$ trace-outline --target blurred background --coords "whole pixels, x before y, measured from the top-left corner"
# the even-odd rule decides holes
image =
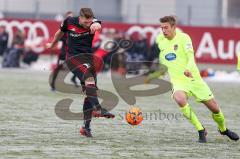
[[[239,21],[240,14],[239,10],[240,4],[240,0],[210,0],[212,1],[204,0],[200,1],[194,0],[167,0],[169,1],[161,0],[151,0],[147,1],[143,0],[100,0],[102,1],[94,0],[21,0],[0,0],[0,14],[1,18],[13,18],[36,19],[46,19],[55,20],[63,19],[65,12],[72,10],[77,15],[80,7],[91,7],[94,11],[96,15],[105,21],[109,21],[129,23],[157,24],[159,17],[166,15],[173,14],[178,16],[179,23],[183,25],[198,26],[240,26],[240,19]]]
[[[1,28],[0,33],[0,44],[1,68],[7,68],[11,67],[35,69],[40,70],[53,70],[56,66],[58,56],[61,52],[62,43],[60,42],[53,51],[44,49],[44,45],[51,40],[55,32],[64,18],[67,11],[72,11],[77,17],[81,7],[89,7],[93,9],[95,16],[103,22],[103,28],[101,33],[97,33],[93,45],[96,55],[103,59],[105,64],[102,71],[106,72],[111,69],[120,74],[124,74],[128,73],[137,74],[141,73],[141,69],[148,69],[152,71],[157,67],[153,65],[158,60],[158,53],[154,42],[156,37],[161,31],[159,27],[159,18],[166,15],[176,15],[178,20],[179,30],[187,33],[191,36],[195,50],[195,58],[201,70],[202,77],[214,77],[217,73],[222,78],[222,76],[232,79],[239,79],[239,75],[237,71],[237,55],[240,51],[240,0],[204,0],[200,1],[196,0],[147,0],[130,0],[61,0],[0,0],[0,24]],[[117,50],[112,44],[110,50],[105,48],[110,42],[119,44],[125,40],[133,41],[131,47],[121,49],[121,45],[117,45]],[[130,62],[140,62],[136,65],[131,64]],[[111,66],[111,58],[115,64]],[[118,54],[112,58],[116,51]],[[143,61],[150,61],[151,63]]]
[[[194,0],[147,0],[149,1],[141,0],[100,0],[50,0],[0,0],[0,14],[1,18],[12,18],[35,19],[41,19],[60,20],[64,18],[65,12],[72,11],[77,14],[78,14],[80,7],[91,7],[94,11],[96,15],[104,21],[109,21],[129,23],[158,24],[159,17],[171,14],[177,15],[180,24],[194,26],[240,26],[240,11],[239,13],[240,4],[240,0],[204,0],[200,1]]]
[[[113,80],[112,76],[130,78],[130,83],[134,81],[132,77],[148,74],[158,69],[158,57],[159,53],[156,49],[155,38],[161,31],[159,24],[159,18],[168,15],[176,15],[178,22],[178,31],[185,32],[191,36],[195,53],[195,59],[202,75],[212,90],[225,116],[228,128],[240,134],[240,127],[237,123],[240,119],[239,103],[240,73],[240,61],[237,55],[240,54],[240,0],[0,0],[0,130],[0,158],[120,158],[135,158],[139,159],[156,158],[172,159],[177,158],[186,158],[197,159],[201,158],[240,159],[240,142],[231,142],[218,133],[216,125],[211,118],[211,113],[192,98],[188,100],[209,133],[207,145],[199,145],[196,141],[197,134],[190,123],[184,119],[171,96],[171,91],[166,93],[152,96],[142,96],[144,91],[149,92],[153,90],[165,88],[152,84],[141,84],[132,86],[128,85],[123,87]],[[108,96],[108,101],[117,105],[111,112],[115,114],[116,118],[112,120],[98,119],[93,119],[92,125],[94,138],[90,140],[79,136],[79,128],[83,126],[81,121],[77,118],[81,112],[84,101],[84,95],[80,94],[80,83],[71,73],[67,74],[61,56],[65,54],[64,39],[61,40],[53,50],[46,50],[45,45],[52,40],[55,33],[59,28],[68,11],[72,11],[74,16],[78,16],[81,7],[91,7],[97,19],[102,20],[102,31],[95,34],[93,44],[94,54],[104,62],[103,68],[98,76],[98,88],[103,91],[103,96]],[[125,101],[120,93],[130,92],[130,97],[136,96],[136,105],[142,109],[144,117],[143,124],[135,127],[129,125],[125,120],[124,116],[132,104]],[[61,112],[66,113],[66,118],[60,118]],[[101,97],[100,102],[105,101]]]

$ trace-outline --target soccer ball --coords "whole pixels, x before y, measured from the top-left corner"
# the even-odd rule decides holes
[[[127,122],[132,125],[137,125],[141,123],[143,119],[143,117],[141,109],[137,107],[131,107],[128,112],[127,112],[125,117]]]

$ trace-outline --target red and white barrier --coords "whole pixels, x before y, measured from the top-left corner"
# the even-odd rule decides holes
[[[240,52],[240,28],[233,28],[211,27],[193,27],[179,26],[179,29],[189,34],[192,38],[193,44],[195,51],[195,55],[197,62],[204,63],[230,64],[235,64],[237,61],[237,52]],[[51,53],[45,50],[44,47],[45,43],[54,36],[54,34],[59,27],[60,23],[56,21],[38,20],[10,19],[0,19],[0,25],[4,25],[9,33],[10,43],[13,37],[14,31],[17,27],[25,30],[27,43],[29,46],[33,45],[33,50],[40,53],[44,52],[47,53]],[[119,31],[125,32],[130,35],[145,34],[150,44],[153,43],[156,37],[161,31],[158,25],[147,25],[131,24],[115,23],[103,22],[103,29],[115,29]],[[60,44],[56,49],[57,51],[60,47]]]

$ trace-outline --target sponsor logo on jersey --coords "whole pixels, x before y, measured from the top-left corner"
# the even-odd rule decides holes
[[[169,61],[172,61],[176,59],[176,54],[174,53],[169,53],[165,55],[165,59]]]
[[[70,36],[73,37],[79,37],[87,35],[89,35],[89,32],[81,33],[82,34],[72,33],[71,31]]]

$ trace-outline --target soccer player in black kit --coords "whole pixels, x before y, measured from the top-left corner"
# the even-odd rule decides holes
[[[66,62],[68,67],[71,72],[78,77],[81,82],[83,90],[86,96],[84,100],[83,108],[84,118],[84,125],[80,129],[80,134],[88,137],[92,137],[90,126],[90,123],[93,115],[96,117],[114,118],[115,116],[102,107],[99,103],[97,95],[96,77],[96,73],[94,61],[94,56],[92,52],[92,43],[94,36],[94,32],[101,30],[101,22],[94,18],[94,14],[90,8],[81,8],[80,12],[80,16],[76,17],[69,17],[63,21],[59,30],[55,34],[54,38],[52,42],[47,44],[46,48],[53,48],[59,39],[65,34],[67,35],[66,46]]]
[[[60,70],[64,69],[63,63],[65,62],[66,56],[66,35],[65,35],[59,40],[62,41],[62,45],[60,53],[58,56],[57,64],[55,69],[53,70],[53,74],[52,78],[50,82],[51,90],[54,91],[55,91],[55,83]],[[73,13],[72,11],[68,11],[67,13],[66,11],[65,18],[69,17],[73,17]],[[78,86],[75,78],[77,77],[74,74],[72,78],[71,79],[71,81],[76,85],[74,86]]]

